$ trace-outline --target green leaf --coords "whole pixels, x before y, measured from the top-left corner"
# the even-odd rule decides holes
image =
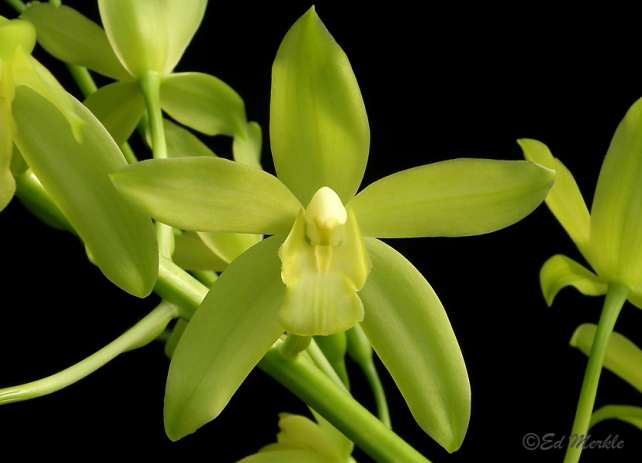
[[[117,82],[101,88],[92,94],[84,103],[92,112],[109,132],[119,147],[128,140],[145,112],[146,108],[144,97],[137,82]]]
[[[609,339],[604,361],[604,367],[611,371],[630,384],[639,391],[642,392],[642,350],[624,336],[614,331]],[[590,353],[597,328],[595,324],[582,324],[576,330],[571,339],[570,345],[577,348],[586,355],[590,355]]]
[[[532,212],[544,199],[554,180],[554,172],[527,161],[501,161],[482,159],[454,159],[405,170],[386,177],[370,185],[358,194],[347,206],[354,210],[363,235],[387,238],[434,236],[461,236],[476,235],[491,232],[513,224]]]
[[[50,3],[33,3],[28,4],[27,10],[20,16],[35,25],[37,32],[37,40],[44,49],[53,56],[61,61],[86,67],[99,73],[118,80],[127,80],[133,78],[123,66],[114,52],[105,32],[101,27],[72,8],[65,6],[55,6]]]
[[[301,206],[287,188],[273,176],[263,171],[221,158],[203,157],[151,160],[141,162],[121,170],[111,176],[117,188],[123,195],[142,208],[157,220],[180,229],[200,231],[218,231],[243,233],[282,234],[288,233]]]
[[[232,88],[216,77],[202,73],[191,72],[187,73],[177,73],[163,78],[161,85],[161,108],[178,122],[204,134],[212,136],[222,134],[233,136],[238,133],[244,133],[246,122],[245,110],[243,100]]]
[[[642,407],[609,405],[600,408],[592,414],[589,430],[596,424],[607,419],[618,419],[637,427],[642,431]]]
[[[277,254],[283,238],[271,237],[256,245],[233,262],[213,285],[208,294],[186,328],[173,355],[168,377],[165,401],[165,428],[168,436],[173,440],[177,440],[191,433],[217,416],[224,408],[236,390],[265,353],[284,332],[278,321],[278,312],[282,304],[285,288],[280,278],[281,264]]]
[[[544,296],[549,307],[551,306],[555,297],[560,290],[565,287],[570,286],[574,287],[583,294],[593,296],[604,295],[607,291],[607,284],[602,281],[599,277],[575,261],[563,255],[555,255],[546,261],[540,272],[540,283]]]
[[[327,30],[312,7],[291,28],[281,44],[273,67],[270,121],[270,139],[277,175],[293,192],[302,204],[306,206],[319,187],[327,186],[334,190],[345,204],[354,196],[361,182],[368,158],[370,133],[365,108],[357,82],[347,57]]]
[[[229,262],[224,261],[206,245],[196,232],[184,232],[179,235],[174,237],[175,241],[174,251],[172,255],[173,261],[180,267],[186,270],[193,271],[199,271],[212,270],[218,272],[222,272]]]
[[[260,162],[261,158],[262,138],[262,133],[260,125],[255,122],[249,122],[247,125],[247,133],[243,134],[238,134],[234,137],[233,148],[234,160],[253,167],[261,169],[262,167]]]
[[[184,128],[177,125],[166,119],[163,119],[163,124],[165,135],[168,157],[172,158],[196,156],[217,156],[201,140],[189,131]],[[148,143],[151,147],[151,135],[148,129],[147,133],[148,137]]]
[[[601,170],[592,206],[590,235],[592,258],[592,265],[603,280],[609,282],[614,281],[631,288],[642,286],[642,187],[642,102],[642,98],[632,106],[618,127],[608,151]]]
[[[466,433],[470,416],[470,387],[465,364],[460,349],[444,308],[427,281],[403,256],[387,245],[373,238],[365,238],[365,243],[372,261],[372,271],[364,287],[359,294],[365,306],[365,316],[361,326],[379,357],[390,373],[405,399],[415,419],[422,428],[426,432],[449,452],[457,450],[461,445]]]
[[[590,215],[581,193],[571,173],[558,159],[553,157],[548,147],[539,141],[531,139],[519,139],[518,143],[523,149],[525,158],[540,165],[556,172],[555,182],[546,198],[547,205],[585,257],[590,260],[588,253],[590,222]]]
[[[13,114],[17,127],[16,144],[42,184],[83,240],[93,256],[96,263],[108,279],[126,291],[139,297],[146,297],[153,288],[158,271],[158,253],[155,234],[150,218],[133,207],[123,199],[113,186],[108,175],[126,164],[124,157],[107,132],[89,110],[72,98],[73,109],[82,123],[81,144],[75,139],[63,114],[45,98],[28,87],[17,87],[13,108]]]

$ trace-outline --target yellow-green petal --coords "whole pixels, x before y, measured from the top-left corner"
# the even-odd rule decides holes
[[[120,192],[127,198],[161,222],[184,230],[266,234],[287,234],[291,227],[301,206],[288,189],[275,177],[261,170],[221,158],[200,156],[196,157],[145,161],[129,166],[110,176]]]
[[[161,85],[161,107],[175,120],[195,130],[210,136],[222,134],[233,136],[238,133],[244,133],[246,122],[244,102],[236,92],[221,80],[208,74],[190,72],[188,73],[177,73],[163,78]]]
[[[615,282],[630,288],[642,286],[642,187],[642,111],[642,98],[631,107],[617,129],[608,151],[601,170],[595,194],[591,214],[590,242],[592,257],[592,265],[603,280],[610,282]]]
[[[457,450],[463,442],[470,418],[470,387],[466,368],[461,351],[443,306],[426,280],[403,256],[381,241],[366,237],[365,243],[372,262],[372,271],[360,295],[365,307],[365,315],[361,326],[376,352],[394,379],[418,424],[427,433],[449,452]]]
[[[7,61],[11,58],[16,48],[20,46],[26,54],[31,54],[36,44],[36,32],[35,28],[30,22],[22,20],[8,20],[0,16],[0,61]]]
[[[92,112],[109,132],[119,147],[129,139],[146,110],[145,100],[137,82],[131,81],[129,82],[118,82],[102,87],[87,98],[84,103]]]
[[[262,168],[261,163],[262,133],[260,125],[254,121],[247,123],[247,129],[246,133],[238,134],[234,137],[233,148],[234,160],[256,168]]]
[[[642,350],[624,336],[614,331],[610,337],[606,351],[604,362],[604,367],[611,371],[642,393]],[[597,328],[596,324],[582,324],[577,328],[570,341],[570,345],[577,348],[586,355],[590,355],[590,353]]]
[[[291,449],[284,449],[280,448],[260,452],[238,461],[238,463],[343,463],[329,459],[315,452],[307,450]]]
[[[616,405],[609,405],[600,408],[593,413],[591,419],[589,429],[598,423],[607,419],[617,419],[628,423],[642,430],[642,408],[640,407]]]
[[[167,119],[163,119],[163,125],[165,133],[168,158],[174,158],[196,156],[216,156],[214,152],[204,143],[192,133],[186,129],[172,122]],[[148,129],[147,134],[148,143],[151,147],[151,134]]]
[[[248,249],[257,243],[262,239],[262,235],[252,234],[229,233],[213,232],[197,232],[200,238],[208,248],[224,262],[228,264]]]
[[[607,291],[607,284],[602,281],[598,276],[575,261],[563,255],[555,255],[546,261],[540,272],[540,284],[548,306],[551,306],[555,297],[560,290],[565,287],[570,286],[574,287],[583,294],[593,296],[604,295]]]
[[[590,217],[588,209],[575,180],[571,173],[558,159],[553,157],[549,149],[545,144],[533,139],[521,139],[517,141],[523,150],[525,158],[540,165],[556,172],[555,181],[546,198],[546,202],[551,211],[562,225],[587,260],[590,260],[588,249],[589,245]]]
[[[16,143],[22,154],[54,201],[84,241],[96,264],[107,278],[126,291],[140,297],[148,296],[154,286],[158,270],[158,252],[155,234],[150,217],[130,205],[115,189],[109,178],[109,174],[127,164],[121,152],[107,132],[89,110],[72,98],[73,110],[82,123],[81,144],[73,136],[68,123],[62,113],[45,98],[28,87],[23,86],[16,88],[16,96],[13,105],[13,113],[17,128]]]
[[[56,6],[50,3],[39,3],[33,2],[28,4],[27,9],[20,16],[36,26],[38,43],[51,55],[64,62],[84,66],[99,73],[118,80],[125,80],[133,78],[123,66],[114,52],[105,32],[101,27],[74,9],[67,6]]]
[[[167,74],[171,72],[179,61],[201,23],[207,6],[207,0],[191,0],[187,1],[181,0],[165,0],[167,7],[167,17],[168,53],[165,66],[164,73]]]
[[[4,209],[13,197],[16,189],[15,181],[11,171],[11,164],[13,148],[13,135],[14,129],[12,120],[10,103],[4,98],[0,96],[0,212]],[[0,91],[3,86],[2,75],[2,63],[0,60]]]
[[[180,267],[186,270],[193,271],[201,271],[212,270],[218,272],[222,272],[227,266],[229,262],[224,261],[206,245],[196,232],[183,232],[179,235],[174,237],[174,251],[172,255],[173,261]]]
[[[347,57],[323,24],[312,7],[290,29],[280,46],[273,66],[270,121],[270,139],[277,175],[293,192],[302,204],[307,204],[318,189],[324,186],[332,188],[345,204],[354,196],[361,182],[368,157],[370,134],[364,103],[355,77]]]
[[[256,245],[233,262],[214,284],[186,328],[173,355],[168,377],[165,400],[165,429],[170,439],[177,440],[193,432],[217,416],[223,409],[242,382],[276,340],[284,333],[278,321],[278,311],[281,305],[285,289],[280,276],[281,265],[277,254],[283,238],[271,237]]]
[[[302,210],[279,252],[282,263],[282,278],[287,287],[282,309],[279,313],[279,320],[288,333],[304,336],[328,335],[345,331],[363,319],[363,305],[357,293],[364,285],[370,270],[370,262],[355,219],[352,213],[344,226],[345,234],[342,244],[337,246],[320,244],[313,247],[306,239],[306,221]]]
[[[281,413],[279,423],[280,431],[277,435],[277,442],[280,444],[289,444],[311,450],[320,455],[324,456],[330,460],[339,462],[342,461],[341,456],[335,448],[332,442],[321,427],[316,423],[304,416]]]
[[[354,211],[364,236],[391,238],[431,236],[464,236],[488,233],[513,224],[532,212],[544,199],[554,180],[555,172],[527,161],[503,161],[483,159],[454,159],[405,170],[384,178],[370,185],[362,191],[348,204]]]

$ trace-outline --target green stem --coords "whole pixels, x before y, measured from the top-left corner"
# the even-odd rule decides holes
[[[106,346],[80,362],[64,370],[45,378],[18,386],[0,389],[0,405],[15,402],[26,400],[46,395],[64,388],[76,382],[92,373],[125,351],[139,347],[153,340],[155,336],[163,330],[169,321],[178,316],[178,309],[171,304],[163,302],[126,332]]]
[[[347,437],[379,463],[429,463],[429,461],[372,415],[304,356],[300,355],[292,360],[287,360],[282,357],[277,348],[271,348],[259,363],[259,367],[290,390],[298,397],[320,414]]]
[[[7,4],[8,4],[12,7],[19,13],[23,13],[26,9],[26,4],[20,0],[5,0]]]
[[[97,91],[97,87],[87,68],[73,64],[67,64],[67,67],[70,73],[76,82],[81,92],[85,98],[89,97],[92,94]]]
[[[344,391],[344,392],[349,393],[348,389],[328,360],[314,339],[311,338],[310,346],[307,348],[307,352],[314,364]]]
[[[430,463],[426,459],[369,412],[329,378],[303,354],[290,361],[284,359],[277,350],[271,349],[257,366],[274,378],[322,415],[333,425],[380,463],[396,462],[413,463]],[[207,293],[209,289],[168,259],[160,255],[159,276],[154,289],[156,293],[179,308],[181,318],[188,321],[196,310]],[[41,214],[55,217],[64,217],[39,183],[32,179],[17,183],[19,197],[27,188]]]
[[[578,463],[583,447],[582,443],[587,435],[595,400],[600,375],[609,339],[621,309],[627,297],[629,289],[615,284],[609,284],[604,305],[592,346],[583,382],[574,422],[564,463]]]
[[[216,272],[212,271],[204,270],[206,271],[191,271],[192,275],[198,280],[206,286],[211,287],[214,282],[219,278]]]
[[[311,340],[311,336],[300,336],[292,334],[288,334],[285,339],[280,345],[279,350],[282,356],[287,360],[291,360],[299,354],[307,349],[310,344]]]
[[[150,122],[153,155],[154,159],[166,159],[168,156],[163,124],[162,111],[160,105],[160,88],[161,80],[159,75],[154,72],[150,72],[140,79],[140,84],[145,100]],[[160,253],[167,258],[171,258],[174,245],[174,236],[172,227],[157,221],[156,226],[159,249]]]
[[[391,423],[388,406],[385,394],[385,391],[378,375],[374,362],[371,360],[370,362],[360,365],[364,374],[366,377],[371,387],[372,392],[374,396],[377,408],[378,416],[381,421],[386,427],[391,428]]]

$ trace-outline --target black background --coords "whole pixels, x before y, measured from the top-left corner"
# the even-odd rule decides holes
[[[320,0],[317,12],[349,57],[364,97],[371,128],[371,153],[363,185],[408,167],[459,157],[522,159],[516,139],[526,137],[542,140],[570,168],[590,206],[603,157],[619,120],[642,93],[640,40],[631,24],[632,12],[609,8],[562,11],[558,6],[471,6],[461,3],[418,5],[404,2],[345,6]],[[587,358],[567,344],[575,328],[583,322],[597,323],[603,298],[590,298],[566,288],[548,309],[539,290],[538,271],[547,258],[559,252],[583,262],[579,252],[544,205],[522,221],[499,232],[479,237],[390,240],[427,278],[444,304],[466,359],[472,390],[472,417],[462,449],[450,456],[418,428],[385,369],[380,370],[388,392],[394,429],[433,462],[469,462],[484,456],[496,461],[563,461],[563,450],[525,450],[521,441],[527,433],[565,435],[570,431]],[[171,443],[162,430],[162,403],[168,362],[158,342],[121,356],[84,380],[50,396],[0,407],[0,448],[26,457],[42,453],[66,455],[71,459],[134,454],[156,458],[199,458],[224,463],[236,461],[274,440],[278,412],[306,413],[304,405],[263,372],[254,370],[219,418],[178,443]],[[41,225],[15,199],[0,217],[0,237],[3,243],[0,353],[0,388],[44,377],[77,362],[115,338],[155,306],[157,298],[138,301],[112,286],[86,259],[82,245],[73,236]],[[176,70],[208,72],[230,84],[245,100],[248,118],[259,122],[267,135],[271,64],[283,35],[310,4],[210,2],[203,25]],[[600,424],[591,433],[596,440],[618,435],[624,450],[584,451],[582,462],[637,461],[639,430],[615,421]],[[642,405],[642,395],[610,372],[603,373],[596,405],[619,404]],[[615,328],[642,346],[640,311],[627,303]],[[62,67],[39,49],[35,55],[54,72],[73,94],[80,95]],[[357,369],[351,368],[356,397],[370,408],[373,403]],[[220,156],[230,152],[230,140],[205,139]],[[76,2],[79,10],[99,22],[95,2]],[[273,173],[268,142],[263,149],[264,167]],[[0,14],[16,17],[9,7],[2,3]],[[370,461],[358,451],[354,455],[359,462]]]

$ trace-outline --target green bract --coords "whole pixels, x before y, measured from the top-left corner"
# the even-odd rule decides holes
[[[491,232],[520,220],[542,202],[553,182],[554,172],[529,162],[461,159],[419,167],[380,180],[356,195],[367,162],[369,131],[363,100],[347,58],[311,8],[288,32],[279,50],[273,69],[271,140],[278,178],[251,167],[211,157],[143,161],[111,176],[120,192],[162,222],[185,230],[274,234],[242,254],[223,272],[188,325],[174,353],[168,379],[165,406],[166,431],[172,440],[183,437],[217,416],[250,371],[285,330],[296,335],[328,335],[344,331],[358,322],[395,380],[420,426],[450,452],[460,448],[470,416],[470,388],[462,354],[444,309],[429,284],[405,258],[375,237],[458,236]]]
[[[77,64],[120,81],[101,88],[87,100],[86,104],[98,117],[119,144],[128,138],[145,112],[146,106],[140,85],[152,74],[160,78],[160,106],[179,122],[208,135],[226,134],[235,138],[234,150],[240,158],[254,157],[247,151],[260,152],[260,128],[254,123],[247,123],[243,101],[235,91],[214,76],[200,73],[173,73],[174,69],[201,22],[208,0],[99,0],[99,7],[105,30],[73,9],[66,6],[55,6],[49,3],[31,3],[21,17],[34,24],[37,30],[38,42],[52,55],[68,63]]]
[[[557,255],[548,260],[543,267],[540,276],[542,288],[549,306],[560,288],[571,285],[586,295],[601,295],[606,294],[608,284],[616,284],[629,289],[628,301],[642,308],[642,192],[642,100],[638,100],[629,110],[617,129],[608,151],[601,170],[590,215],[573,176],[558,159],[554,158],[546,145],[536,140],[526,139],[518,140],[526,158],[543,166],[557,170],[557,179],[546,200],[550,209],[568,233],[596,274],[569,258]]]
[[[21,169],[19,175],[36,176],[83,241],[94,262],[110,280],[123,289],[139,297],[147,296],[153,288],[158,271],[158,252],[150,217],[131,206],[118,194],[107,176],[127,164],[124,157],[107,132],[90,112],[67,93],[47,70],[29,55],[35,44],[35,30],[31,24],[22,20],[7,21],[2,17],[0,25],[0,137],[0,208],[4,208],[15,192],[15,182],[8,169],[14,144],[32,171]]]

